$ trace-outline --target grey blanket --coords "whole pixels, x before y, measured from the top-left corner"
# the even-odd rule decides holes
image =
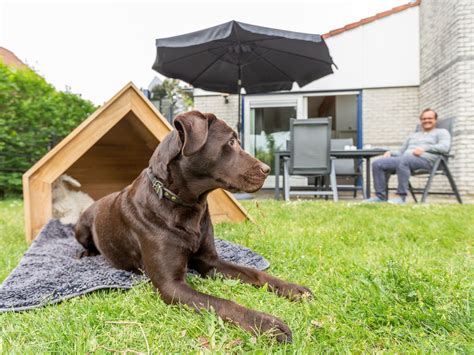
[[[83,248],[75,239],[72,225],[63,225],[57,220],[52,220],[47,223],[21,260],[19,264],[5,280],[0,287],[0,312],[11,311],[21,311],[44,306],[100,289],[111,288],[129,289],[136,283],[148,280],[145,275],[139,275],[113,268],[102,256],[88,257],[78,259],[77,256]],[[220,239],[216,239],[216,247],[220,257],[226,260],[263,270],[269,267],[269,263],[263,257],[246,248]]]

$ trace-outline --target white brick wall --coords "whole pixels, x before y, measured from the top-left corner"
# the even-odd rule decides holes
[[[420,10],[420,46],[421,53],[420,74],[420,108],[431,107],[437,111],[440,118],[455,117],[455,122],[452,152],[457,157],[449,163],[456,182],[462,194],[474,195],[474,0],[422,0]]]
[[[363,90],[362,102],[363,110],[363,138],[364,144],[371,144],[375,146],[383,146],[392,149],[398,149],[410,133],[414,131],[418,123],[419,113],[419,94],[418,87],[403,87],[399,88],[367,89]]]
[[[218,95],[211,96],[194,96],[194,109],[203,112],[210,112],[215,114],[218,118],[222,119],[228,123],[231,127],[235,129],[237,128],[238,108],[238,95],[229,95],[228,98],[229,103],[225,104],[224,96]]]

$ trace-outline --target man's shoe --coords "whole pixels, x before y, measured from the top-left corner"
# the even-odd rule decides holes
[[[379,198],[381,197],[376,196],[368,199],[366,199],[361,202],[366,203],[371,203],[386,202],[386,200]]]
[[[404,204],[406,203],[405,198],[401,197],[397,197],[395,198],[390,199],[389,198],[388,203],[393,204]]]

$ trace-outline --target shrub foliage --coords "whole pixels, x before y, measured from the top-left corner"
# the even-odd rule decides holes
[[[21,189],[21,176],[27,170],[53,146],[63,138],[84,119],[95,110],[95,106],[89,101],[83,99],[79,96],[71,93],[58,91],[43,78],[29,68],[18,68],[6,66],[0,59],[0,195],[20,193]]]

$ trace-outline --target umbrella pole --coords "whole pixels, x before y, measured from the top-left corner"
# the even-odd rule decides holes
[[[242,143],[242,130],[241,113],[241,98],[240,87],[239,85],[238,102],[238,124],[237,122],[238,134],[239,138],[241,141]]]
[[[241,89],[242,85],[241,76],[241,66],[239,66],[238,71],[238,80],[237,84],[238,88],[238,121],[237,126],[238,132],[238,136],[241,142],[243,148],[242,124],[241,113]]]

